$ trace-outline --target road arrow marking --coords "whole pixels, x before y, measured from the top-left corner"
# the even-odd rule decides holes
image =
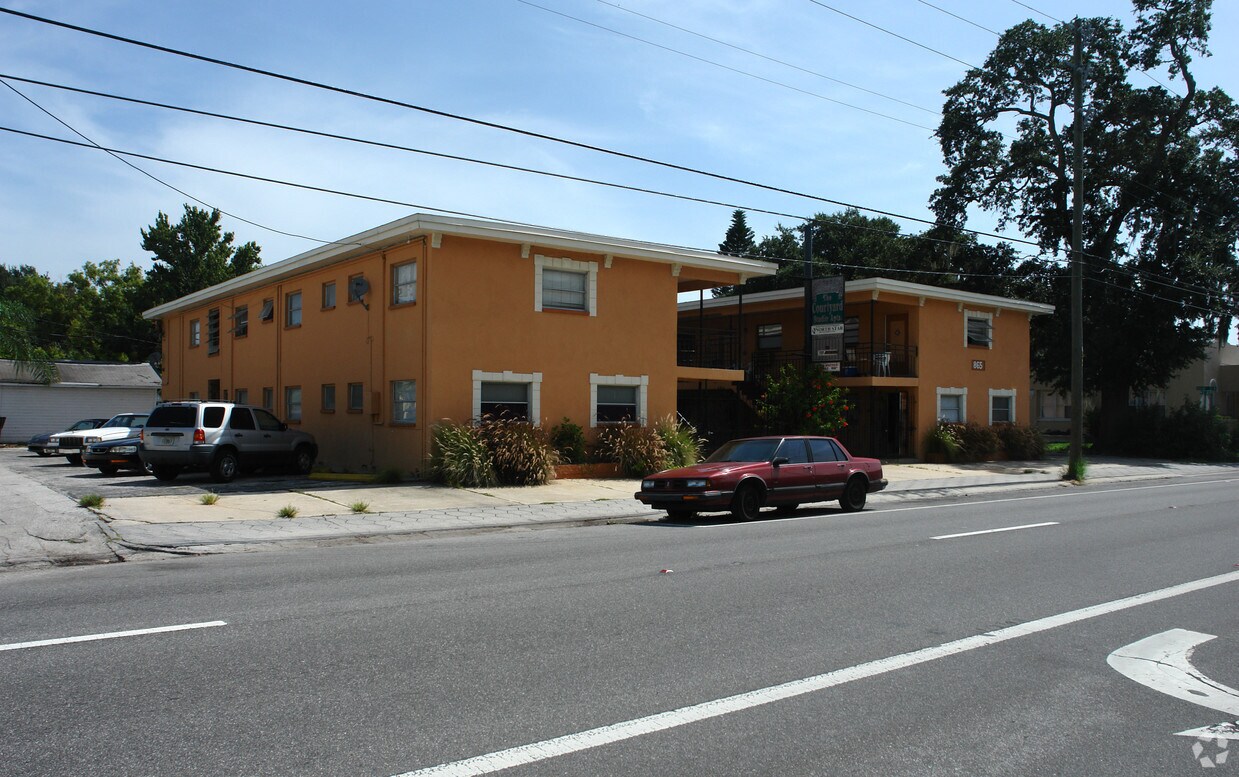
[[[1111,653],[1107,658],[1108,664],[1121,674],[1136,682],[1163,693],[1204,707],[1239,716],[1239,691],[1215,681],[1200,673],[1191,663],[1190,657],[1197,646],[1217,637],[1182,629],[1172,629],[1129,644]],[[1179,732],[1180,736],[1221,738],[1239,740],[1239,726],[1234,723],[1224,723],[1213,726]]]

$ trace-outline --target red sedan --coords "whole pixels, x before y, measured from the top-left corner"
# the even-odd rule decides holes
[[[851,455],[836,439],[827,437],[771,436],[734,440],[726,443],[701,464],[660,472],[643,479],[641,490],[635,495],[638,500],[657,509],[665,509],[672,519],[685,519],[697,512],[730,510],[737,519],[754,520],[763,506],[775,506],[782,512],[794,511],[800,504],[838,499],[843,511],[863,510],[868,493],[880,491],[887,486],[880,461]]]

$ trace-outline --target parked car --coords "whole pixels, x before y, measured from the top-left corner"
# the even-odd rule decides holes
[[[58,453],[58,440],[53,441],[52,437],[57,433],[47,433],[34,436],[28,442],[28,451],[43,457],[49,457]],[[63,432],[73,432],[97,428],[106,422],[107,418],[92,418],[80,420],[69,427]]]
[[[64,432],[53,435],[59,454],[64,455],[71,464],[80,465],[83,461],[82,456],[86,447],[91,444],[108,440],[123,439],[132,436],[135,429],[139,429],[146,423],[148,413],[122,413],[114,416],[95,429],[76,432]]]
[[[122,439],[102,441],[88,445],[82,455],[83,462],[86,466],[96,468],[104,475],[112,476],[122,469],[131,470],[142,470],[146,468],[141,460],[139,453],[140,437],[134,435]]]
[[[182,471],[207,471],[215,482],[230,482],[240,472],[271,466],[287,466],[302,474],[308,474],[317,458],[318,448],[312,435],[289,427],[265,409],[226,402],[190,400],[159,403],[154,409],[142,434],[139,456],[159,480],[174,480]]]
[[[867,494],[882,490],[887,484],[879,460],[852,456],[834,437],[769,436],[734,440],[726,443],[701,464],[656,473],[644,479],[636,498],[647,505],[666,510],[672,519],[685,519],[697,512],[730,510],[739,520],[754,520],[762,507],[773,506],[784,512],[794,511],[800,504],[838,499],[844,511],[863,510]]]

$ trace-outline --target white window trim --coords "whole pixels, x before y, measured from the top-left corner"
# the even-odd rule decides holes
[[[587,274],[586,297],[586,312],[591,316],[597,316],[597,285],[598,265],[596,261],[587,262],[564,258],[549,257],[542,255],[534,255],[534,261],[535,271],[534,310],[539,312],[543,311],[543,279],[542,272],[544,268],[585,273]]]
[[[967,409],[967,399],[968,389],[965,387],[936,387],[936,410],[935,421],[941,420],[942,416],[942,411],[941,398],[945,395],[961,395],[960,412],[961,418],[960,423],[966,423],[968,418]]]
[[[589,424],[591,428],[598,427],[597,412],[597,404],[598,386],[602,385],[615,386],[634,386],[638,387],[637,395],[638,425],[645,426],[647,422],[648,412],[648,389],[649,379],[648,375],[635,376],[615,375],[601,375],[594,373],[590,373],[590,419]]]
[[[1011,399],[1010,408],[1010,418],[1008,422],[1013,424],[1017,422],[1017,389],[988,389],[988,395],[989,399],[988,406],[989,424],[994,425],[993,410],[993,398],[998,397],[1008,397]]]
[[[980,311],[974,311],[965,309],[963,312],[964,318],[964,324],[963,343],[965,347],[980,347],[978,346],[971,346],[968,341],[968,320],[971,318],[988,320],[989,325],[989,330],[990,336],[987,348],[993,349],[994,333],[993,322],[994,314]]]
[[[487,372],[479,370],[472,370],[473,387],[472,418],[477,419],[481,417],[481,407],[482,403],[481,390],[482,382],[495,382],[529,384],[530,388],[529,407],[529,422],[534,426],[541,426],[540,397],[543,376],[542,372],[526,373],[515,373],[510,371],[496,372]]]

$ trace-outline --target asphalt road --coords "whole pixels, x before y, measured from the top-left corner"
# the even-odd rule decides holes
[[[821,509],[786,520],[609,526],[9,573],[0,582],[0,767],[8,774],[396,775],[516,748],[486,764],[525,763],[501,772],[514,775],[1202,774],[1199,758],[1232,757],[1205,774],[1239,773],[1239,740],[1192,753],[1197,739],[1174,734],[1239,717],[1138,683],[1107,664],[1110,653],[1173,628],[1214,635],[1189,654],[1195,672],[1224,687],[1239,687],[1239,479],[1199,478],[892,506],[853,514]],[[13,646],[49,639],[220,621],[225,625],[63,644]]]

